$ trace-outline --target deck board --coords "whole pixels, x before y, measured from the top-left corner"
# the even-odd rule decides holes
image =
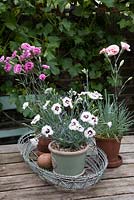
[[[27,164],[23,162],[24,163],[20,163],[6,164],[0,165],[0,177],[15,175],[27,174],[31,174],[32,172],[32,171]]]
[[[5,153],[3,154],[8,153],[15,153],[19,152],[18,148],[16,144],[12,144],[8,145],[0,145],[0,153]]]
[[[124,136],[122,140],[123,145],[125,143],[129,144],[134,143],[134,135],[129,136],[131,135],[127,136]]]
[[[90,200],[88,199],[95,200],[134,200],[134,136],[127,136],[123,138],[120,152],[123,158],[123,165],[117,168],[110,169],[106,169],[106,170],[101,179],[95,186],[90,189],[83,190],[73,192],[71,191],[64,191],[47,182],[43,181],[35,174],[32,171],[26,163],[24,163],[23,159],[18,150],[17,145],[1,145],[0,148],[0,200],[43,200]]]
[[[0,156],[0,164],[5,164],[10,163],[11,164],[12,163],[23,162],[23,159],[19,152],[17,153],[1,153]]]
[[[101,180],[98,184],[91,189],[84,190],[80,191],[72,192],[63,191],[49,184],[46,184],[39,179],[38,177],[31,175],[22,175],[24,176],[12,177],[8,177],[8,179],[2,179],[2,185],[3,185],[0,189],[0,196],[3,192],[7,193],[11,191],[18,192],[19,189],[19,196],[23,191],[22,195],[26,189],[30,189],[31,191],[29,195],[30,195],[34,196],[33,200],[34,200],[38,197],[34,195],[33,195],[35,188],[37,193],[38,189],[40,191],[38,195],[44,194],[46,199],[47,199],[51,197],[51,199],[57,199],[62,197],[63,196],[67,198],[71,197],[73,199],[81,199],[97,197],[114,196],[119,195],[130,194],[134,194],[134,176],[133,178],[129,178]],[[10,180],[10,185],[9,183]]]
[[[131,143],[131,147],[130,149],[130,144],[125,144],[121,145],[120,152],[125,153],[127,152],[128,153],[134,152],[134,143]]]

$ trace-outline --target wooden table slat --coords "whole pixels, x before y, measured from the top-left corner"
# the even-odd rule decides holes
[[[32,171],[27,164],[23,162],[24,163],[20,163],[6,164],[0,165],[0,177],[15,175],[29,174],[33,173]]]
[[[120,148],[120,152],[123,153],[127,153],[125,152],[129,153],[134,152],[134,142],[133,144],[132,142],[131,147],[130,149],[130,144],[122,144]]]
[[[17,153],[4,153],[0,154],[0,164],[6,164],[11,163],[9,164],[19,162],[23,162],[23,159],[19,152]]]
[[[81,195],[79,199],[79,192],[76,196],[75,193],[67,193],[69,192],[64,193],[60,192],[56,192],[56,196],[54,191],[50,193],[45,191],[47,193],[42,193],[43,187],[38,187],[40,188],[31,188],[19,190],[13,191],[15,190],[11,191],[1,192],[1,200],[21,200],[56,200],[79,200],[77,199],[84,200],[90,200],[88,199],[95,200],[133,200],[134,198],[134,193],[114,195],[109,195],[105,197],[104,196],[94,197],[92,198],[91,194],[89,198],[89,196],[83,197]],[[82,191],[83,194],[86,191]]]
[[[124,143],[131,144],[133,143],[134,145],[134,135],[131,135],[127,136],[123,136],[123,138],[121,142],[124,144]]]
[[[0,153],[8,153],[19,152],[19,150],[16,144],[11,144],[9,145],[0,145]]]
[[[55,200],[79,200],[77,199],[84,200],[90,200],[88,199],[95,200],[133,200],[134,198],[134,193],[115,195],[109,195],[105,197],[103,196],[90,198],[89,196],[87,197],[81,197],[79,198],[77,194],[76,197],[74,192],[74,194],[72,193],[69,194],[68,192],[66,193],[62,193],[60,192],[55,194],[54,192],[50,193],[49,192],[44,193],[42,192],[43,188],[44,187],[41,187],[37,188],[31,188],[19,190],[13,191],[15,190],[11,191],[1,192],[1,200],[20,200]],[[83,191],[82,191],[83,193],[85,192]]]
[[[46,200],[48,195],[48,197],[51,197],[57,199],[59,198],[59,195],[69,197],[67,198],[77,199],[88,198],[99,197],[110,196],[126,194],[134,194],[134,177],[130,178],[113,179],[103,180],[102,180],[91,189],[84,190],[84,192],[79,191],[73,192],[70,191],[68,192],[61,190],[60,190],[55,187],[48,184],[43,183],[39,178],[33,175],[23,175],[19,176],[10,176],[5,178],[1,178],[2,183],[2,187],[0,188],[0,192],[14,190],[21,191],[22,189],[31,188],[31,193],[29,194],[33,195],[34,188],[39,188],[40,190],[42,186],[42,192],[40,193],[44,193]],[[36,198],[32,199],[34,200]],[[1,196],[1,192],[0,194]]]

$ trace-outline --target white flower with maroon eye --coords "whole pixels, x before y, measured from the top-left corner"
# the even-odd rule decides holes
[[[64,97],[62,100],[63,104],[64,107],[68,107],[73,108],[72,101],[72,99],[68,97]]]
[[[38,113],[31,122],[32,125],[37,123],[40,119],[40,115]]]
[[[87,139],[88,138],[95,136],[96,134],[95,130],[91,127],[87,128],[84,132],[84,135]]]
[[[62,111],[61,106],[61,104],[57,103],[55,105],[54,103],[52,107],[51,108],[51,109],[55,115],[59,115]]]
[[[93,126],[98,124],[98,117],[97,117],[93,115],[91,115],[91,117],[88,122],[89,124]]]
[[[80,119],[84,122],[89,122],[89,120],[90,120],[92,115],[91,114],[90,112],[86,111],[82,113],[80,117]]]
[[[76,119],[72,119],[70,124],[69,125],[69,129],[72,130],[78,130],[78,128],[80,124],[79,123]]]
[[[42,127],[41,134],[47,137],[50,137],[48,136],[53,135],[53,131],[51,127],[52,126],[46,125]]]

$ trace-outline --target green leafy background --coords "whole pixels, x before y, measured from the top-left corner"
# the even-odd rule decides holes
[[[97,4],[96,1],[92,0],[48,0],[1,0],[0,5],[0,22],[1,26],[0,33],[0,55],[4,54],[8,54],[19,46],[23,42],[27,42],[33,45],[42,46],[44,59],[51,68],[52,77],[50,83],[64,90],[72,87],[78,91],[81,87],[85,80],[81,72],[83,68],[89,69],[89,89],[102,91],[110,85],[112,85],[111,80],[109,82],[109,67],[106,63],[105,65],[103,56],[99,56],[99,51],[104,47],[114,43],[119,44],[121,40],[127,40],[124,34],[126,30],[130,32],[134,32],[134,0],[127,1],[123,0],[101,0],[101,4]],[[1,93],[9,94],[13,92],[24,93],[23,89],[19,88],[15,89],[15,81],[12,76],[7,78],[2,69],[0,69],[0,75],[6,77],[2,83],[1,81]],[[9,78],[12,84],[9,84]]]

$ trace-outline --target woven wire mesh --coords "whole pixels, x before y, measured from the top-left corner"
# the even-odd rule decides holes
[[[85,171],[82,175],[78,177],[66,176],[53,173],[53,171],[40,168],[37,163],[37,159],[38,155],[36,153],[36,148],[38,148],[29,141],[33,137],[37,139],[41,136],[39,135],[35,137],[33,133],[29,132],[23,136],[22,135],[18,141],[18,147],[25,161],[35,173],[37,173],[41,179],[49,182],[63,189],[73,190],[80,189],[90,188],[98,182],[107,166],[108,163],[107,158],[105,154],[101,149],[97,148],[94,142],[94,140],[92,143],[89,148],[86,158]]]

